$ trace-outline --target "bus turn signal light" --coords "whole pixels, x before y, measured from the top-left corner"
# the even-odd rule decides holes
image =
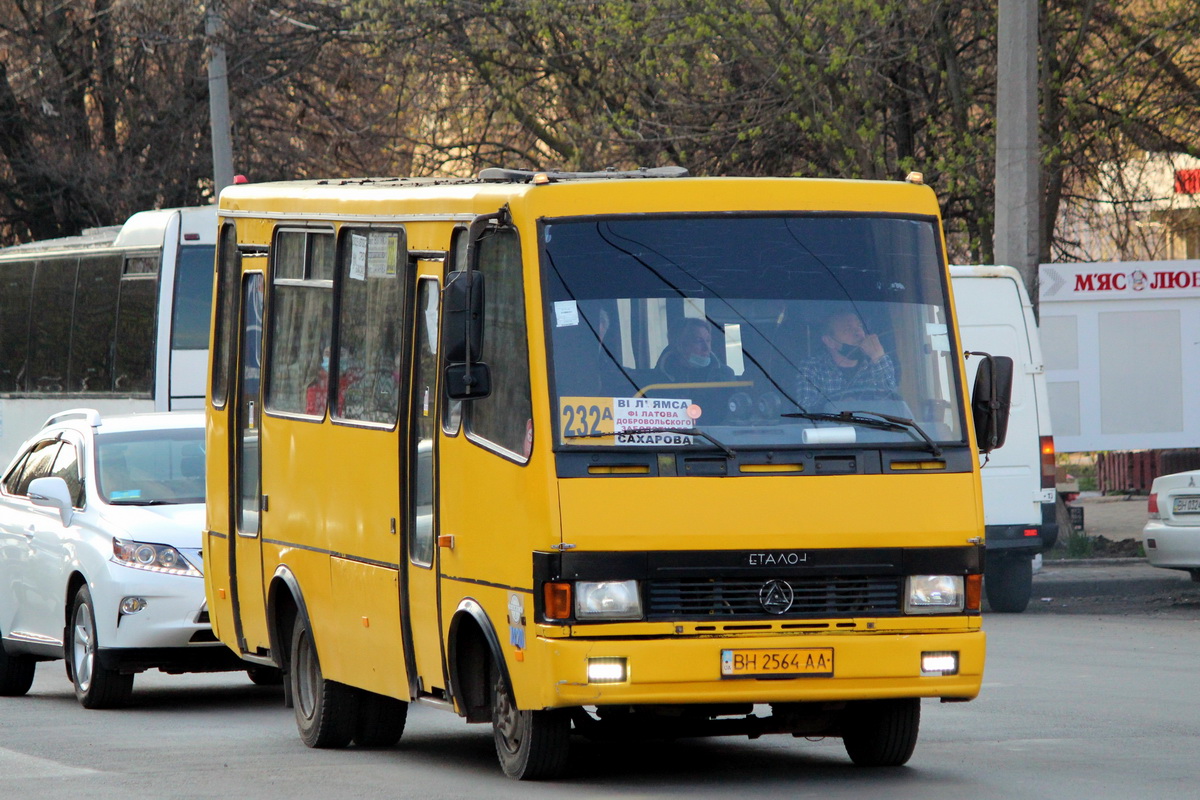
[[[970,611],[979,611],[981,607],[982,589],[983,578],[982,574],[972,574],[966,576],[965,596],[965,610]]]
[[[572,605],[571,596],[571,584],[563,582],[545,583],[543,588],[545,617],[551,620],[566,620],[570,618]]]

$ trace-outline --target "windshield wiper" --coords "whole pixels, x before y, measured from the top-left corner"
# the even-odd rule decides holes
[[[781,417],[810,419],[816,421],[826,421],[861,425],[861,426],[893,431],[910,430],[916,433],[924,440],[933,456],[938,457],[942,456],[942,450],[919,424],[912,419],[866,410],[854,410],[835,413],[792,412],[782,414]],[[865,417],[860,415],[871,415],[871,417]]]
[[[692,436],[699,436],[707,440],[731,459],[736,459],[736,452],[710,434],[697,428],[650,427],[652,428],[643,428],[629,429],[611,433],[602,432],[564,436],[565,439],[595,438],[612,437],[623,435],[669,433]]]
[[[146,506],[169,505],[181,504],[179,500],[169,500],[155,499],[151,500],[141,499],[118,499],[109,500],[109,505],[136,506]]]

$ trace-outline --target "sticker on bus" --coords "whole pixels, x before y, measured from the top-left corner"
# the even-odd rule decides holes
[[[561,397],[560,402],[560,424],[563,440],[570,443],[594,445],[687,445],[692,443],[692,437],[686,432],[694,427],[696,418],[700,417],[700,409],[689,399],[626,397]]]

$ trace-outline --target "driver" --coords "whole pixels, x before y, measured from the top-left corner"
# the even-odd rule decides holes
[[[687,317],[683,322],[660,357],[656,366],[657,371],[670,383],[705,383],[729,381],[734,377],[731,369],[723,364],[712,349],[712,334],[709,323],[699,318]]]
[[[850,310],[830,314],[823,325],[821,339],[825,349],[800,363],[796,398],[803,409],[808,411],[831,410],[847,400],[882,399],[896,396],[896,379],[894,365],[881,344],[877,335],[867,333],[859,316]]]

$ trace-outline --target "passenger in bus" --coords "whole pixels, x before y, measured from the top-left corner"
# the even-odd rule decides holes
[[[859,315],[852,311],[838,311],[827,317],[821,329],[821,340],[825,349],[800,363],[796,399],[805,412],[842,410],[845,401],[882,400],[898,400],[895,366],[875,333],[868,334]]]
[[[321,362],[317,368],[315,375],[310,382],[306,390],[306,413],[316,415],[324,415],[328,396],[328,379],[330,364],[330,346],[324,346]]]
[[[713,352],[711,326],[702,318],[686,317],[660,355],[655,368],[667,383],[707,383],[731,381],[735,378],[732,370],[721,362],[718,356]]]

